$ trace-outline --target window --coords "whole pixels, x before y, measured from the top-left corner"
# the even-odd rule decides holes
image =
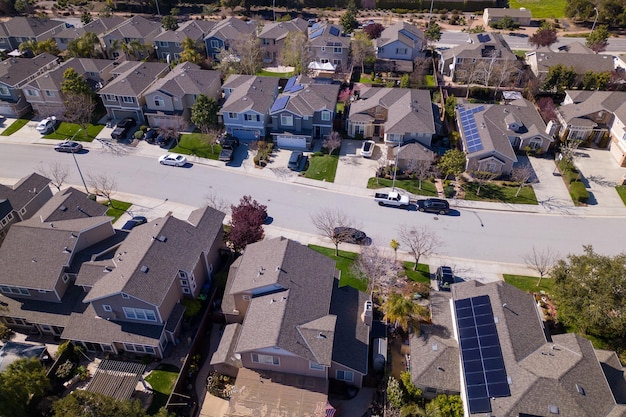
[[[191,290],[187,287],[183,287],[182,290],[183,293],[186,294],[191,294]]]
[[[35,90],[30,89],[26,89],[26,95],[29,96],[39,96],[39,93]]]
[[[253,353],[251,355],[252,362],[257,363],[263,364],[280,366],[280,358],[269,355],[265,355]]]
[[[25,295],[29,296],[30,294],[29,290],[25,288],[21,288],[8,286],[0,286],[0,291],[4,293],[10,294],[14,294]]]
[[[116,101],[116,96],[110,94],[106,94],[104,95],[105,99],[105,100],[110,101]]]
[[[324,121],[330,121],[331,119],[331,115],[329,111],[322,111],[321,115],[321,119]]]
[[[120,57],[120,53],[116,51],[115,50],[112,54],[113,58],[116,59]]]
[[[189,286],[189,284],[188,280],[181,280],[180,282],[182,286]]]
[[[244,117],[245,120],[248,121],[260,121],[260,115],[256,114],[245,114]]]
[[[211,40],[210,43],[211,48],[216,49],[220,47],[219,42],[218,40]]]
[[[113,350],[113,348],[109,345],[101,344],[102,350],[105,352],[112,352]]]
[[[164,100],[162,96],[155,96],[154,99],[154,103],[155,107],[163,107],[164,105]]]
[[[327,59],[320,59],[320,62],[323,63],[327,63],[330,61]]]
[[[396,54],[401,55],[406,55],[407,53],[407,49],[405,48],[396,48]]]
[[[21,213],[22,215],[26,213],[27,209],[26,211],[26,208],[22,208],[20,211],[20,215]],[[12,215],[10,215],[9,219],[13,218],[12,217]]]
[[[131,319],[147,321],[156,322],[156,316],[153,310],[140,309],[138,308],[122,307],[125,314],[126,318]]]
[[[315,370],[323,371],[324,370],[324,366],[320,364],[310,361],[309,364],[310,369]]]
[[[334,59],[333,62],[334,65],[341,66],[341,60],[337,59]]]
[[[150,346],[145,346],[145,350],[147,354],[148,353],[154,354],[155,352],[154,348]]]
[[[270,45],[270,39],[267,38],[263,38],[262,41],[262,45]]]
[[[244,301],[250,301],[251,298],[250,295],[245,295],[245,293],[242,297]]]
[[[106,312],[110,312],[112,311],[112,307],[109,305],[104,305],[102,306],[104,311]]]
[[[64,283],[67,283],[69,278],[67,274],[63,274],[62,279]]]
[[[6,217],[9,221],[13,219],[13,215],[12,213],[8,213]],[[22,214],[23,214],[27,211],[24,209],[23,209],[19,212]]]
[[[5,86],[0,86],[0,95],[10,95],[9,89]]]
[[[342,48],[340,47],[335,47],[333,51],[336,54],[341,54],[342,52]]]
[[[169,43],[168,42],[160,41],[158,42],[158,46],[163,47],[168,47],[169,45]]]
[[[293,115],[287,114],[282,114],[281,117],[281,125],[286,126],[293,126]]]
[[[528,145],[530,149],[535,150],[541,148],[542,143],[542,139],[540,138],[535,137],[530,140]]]
[[[48,97],[55,97],[55,95],[56,95],[54,91],[50,90],[45,90],[45,95]]]
[[[231,119],[237,119],[237,113],[233,113],[229,112],[228,114],[228,118]]]
[[[130,96],[122,96],[122,99],[123,103],[135,103],[135,98]]]
[[[6,225],[7,223],[7,219],[5,218],[1,220],[2,225]]]
[[[354,375],[352,371],[338,370],[337,369],[336,375],[336,379],[339,380],[344,381],[351,382],[353,381]]]
[[[122,293],[121,292],[121,297],[124,299],[130,299],[130,296],[128,294]]]
[[[325,47],[321,47],[321,51],[324,52],[325,52],[326,47],[325,49]]]
[[[38,291],[39,293],[43,293],[44,294],[48,292],[47,290],[39,289]]]

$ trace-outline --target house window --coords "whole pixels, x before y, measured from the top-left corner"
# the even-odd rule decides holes
[[[231,119],[237,119],[237,113],[233,113],[229,112],[228,114],[228,118]]]
[[[333,64],[337,66],[341,66],[341,60],[337,59],[334,59],[333,62]]]
[[[263,38],[262,41],[262,45],[270,45],[270,39],[267,38]]]
[[[211,40],[210,43],[211,48],[216,49],[220,47],[219,42],[218,40]]]
[[[540,138],[535,137],[530,140],[528,145],[530,149],[535,150],[541,148],[542,143],[542,139]]]
[[[494,162],[488,162],[486,165],[486,171],[489,172],[493,173],[498,172],[497,169],[497,164]]]
[[[51,90],[45,90],[45,95],[48,97],[55,97],[55,92]]]
[[[7,286],[0,286],[0,291],[4,293],[11,294],[17,294],[30,296],[30,293],[28,289],[24,288],[13,287]]]
[[[104,95],[105,99],[105,100],[110,101],[116,101],[116,96],[110,94],[106,94]]]
[[[19,294],[24,295],[30,296],[30,293],[28,289],[24,288],[18,288]]]
[[[69,278],[67,274],[63,274],[62,279],[64,283],[67,283]]]
[[[353,371],[337,370],[336,375],[336,379],[342,381],[352,382],[354,377]]]
[[[324,52],[325,52],[325,47],[321,47],[321,51]]]
[[[320,61],[322,64],[327,63],[330,61],[327,59],[320,59]]]
[[[281,125],[286,126],[293,126],[293,115],[287,114],[282,114],[281,117]]]
[[[263,364],[280,366],[280,358],[275,356],[252,353],[251,356],[252,362],[257,363]]]
[[[189,284],[187,280],[181,280],[180,282],[182,286],[189,286]]]
[[[310,369],[315,370],[322,371],[324,370],[324,366],[320,364],[310,361],[309,364]]]
[[[38,291],[39,293],[43,293],[44,294],[48,292],[47,290],[39,289]]]
[[[250,295],[245,295],[245,293],[242,297],[244,301],[250,301],[251,298]]]
[[[125,314],[126,318],[131,319],[146,321],[156,322],[156,316],[153,310],[140,309],[138,308],[122,307]]]
[[[130,296],[129,295],[125,293],[121,293],[121,297],[124,299],[130,299]]]
[[[169,45],[169,43],[168,42],[160,41],[159,40],[158,45],[161,47],[168,47]]]
[[[145,350],[147,354],[148,353],[154,354],[155,352],[154,348],[151,346],[145,346]]]
[[[113,348],[109,345],[101,344],[102,350],[106,352],[112,352],[113,350]]]
[[[183,287],[182,290],[183,293],[186,294],[191,294],[191,290],[187,287]]]
[[[0,86],[0,95],[10,95],[9,89],[5,86]]]
[[[163,107],[164,105],[164,100],[162,96],[155,96],[154,99],[154,103],[155,107]]]
[[[26,89],[26,95],[29,96],[39,96],[39,93],[35,90],[30,89]]]
[[[9,221],[13,219],[13,215],[12,213],[8,213],[6,217]],[[24,207],[20,212],[21,214],[25,214],[26,211]]]
[[[260,121],[260,115],[256,114],[245,114],[244,117],[245,120],[248,121]]]
[[[187,277],[187,275],[185,271],[179,271],[178,274],[179,278],[182,279],[186,279]]]
[[[396,54],[401,55],[406,55],[407,53],[407,49],[405,48],[396,48]]]
[[[340,47],[335,47],[333,51],[336,54],[341,54],[342,52],[342,48]]]
[[[3,224],[1,225],[5,225],[7,224],[7,220],[5,217],[4,219],[2,219],[1,223]]]
[[[123,103],[135,103],[135,98],[130,96],[122,96],[122,99]]]
[[[322,111],[321,115],[321,119],[324,121],[330,121],[331,119],[331,113],[328,111]]]
[[[104,311],[106,312],[110,312],[112,311],[112,307],[109,305],[104,305],[102,306]]]

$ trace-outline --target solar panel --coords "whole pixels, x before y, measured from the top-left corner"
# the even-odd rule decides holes
[[[469,409],[471,414],[492,412],[490,398],[510,396],[510,388],[508,384],[507,376],[490,300],[488,296],[479,296],[455,301],[455,309],[458,333]],[[461,119],[473,121],[473,115],[477,108],[471,109],[460,109]]]
[[[333,36],[338,36],[340,35],[340,31],[337,27],[331,26],[329,30],[329,33]]]
[[[316,23],[314,23],[311,29],[314,30],[315,30],[321,26],[323,24],[319,22]]]
[[[312,32],[311,33],[309,36],[309,39],[314,39],[322,35],[324,31],[324,28],[320,28]]]
[[[296,82],[297,77],[296,76],[292,76],[294,77],[289,78],[284,88],[284,90],[287,90],[291,88]]]
[[[483,146],[478,129],[475,121],[474,114],[484,110],[484,106],[475,106],[477,107],[467,108],[463,107],[459,109],[460,120],[467,144],[467,150],[469,154],[483,149]]]
[[[488,42],[491,40],[489,35],[487,34],[478,34],[478,36],[477,36],[480,43],[483,43]]]
[[[282,96],[277,98],[272,107],[270,111],[271,112],[273,112],[281,110],[285,108],[289,100],[289,96]]]
[[[304,89],[304,86],[301,84],[295,84],[290,90],[291,93],[295,92],[300,91]]]

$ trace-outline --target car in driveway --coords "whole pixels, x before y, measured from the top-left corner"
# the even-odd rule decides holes
[[[454,284],[455,280],[454,274],[451,267],[447,266],[439,266],[436,272],[437,287],[439,291],[450,291],[450,286]]]
[[[177,154],[171,153],[159,157],[159,163],[162,165],[167,165],[180,167],[184,166],[187,162],[187,160],[185,156]]]
[[[239,141],[237,138],[227,135],[220,141],[222,149],[219,155],[219,160],[225,162],[229,162],[233,160],[234,154],[239,145]]]
[[[168,149],[170,148],[174,141],[178,139],[177,134],[170,132],[166,132],[168,133],[163,133],[158,135],[156,139],[156,142],[161,148]]]
[[[365,158],[371,158],[373,154],[375,147],[375,142],[372,140],[365,140],[362,145],[361,150],[361,156]]]
[[[288,168],[293,171],[297,171],[300,169],[302,162],[306,158],[303,153],[302,151],[292,151],[288,162]]]
[[[57,117],[52,116],[44,119],[40,121],[36,127],[37,131],[44,135],[51,133],[55,128],[58,122],[56,118]]]
[[[158,131],[155,129],[149,129],[144,133],[143,138],[146,142],[150,144],[154,144],[158,135]]]
[[[135,119],[131,117],[127,117],[120,121],[112,132],[111,135],[112,138],[117,140],[125,138],[128,133],[132,127],[136,125]]]
[[[70,153],[82,151],[83,147],[80,143],[72,141],[66,141],[56,145],[54,148],[55,151],[60,152],[65,152]]]
[[[418,211],[423,212],[428,212],[435,213],[443,215],[448,214],[450,209],[448,201],[441,199],[433,198],[428,199],[417,200],[417,204],[416,202]]]
[[[132,230],[134,227],[147,223],[147,218],[143,216],[133,216],[132,219],[128,221],[123,225],[122,230]]]
[[[362,231],[355,228],[342,226],[340,227],[335,227],[333,231],[333,238],[337,239],[343,242],[350,243],[358,244],[362,244],[366,243],[367,235]]]

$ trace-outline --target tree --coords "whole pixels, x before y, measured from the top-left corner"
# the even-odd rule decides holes
[[[375,246],[364,246],[361,250],[351,268],[351,272],[360,280],[367,283],[368,293],[372,294],[375,291],[385,292],[396,282],[397,276],[396,263],[392,263],[382,250]]]
[[[463,404],[460,395],[450,395],[440,394],[426,405],[426,410],[429,411],[432,409],[436,409],[438,416],[453,417],[463,417],[464,413],[463,408]]]
[[[61,85],[61,90],[63,94],[65,109],[65,117],[71,122],[79,124],[86,135],[87,133],[87,128],[96,107],[93,93],[90,86],[84,78],[72,68],[68,68],[64,73],[64,80]]]
[[[341,148],[342,139],[339,132],[333,131],[323,140],[322,147],[328,151],[330,156],[336,149]]]
[[[90,184],[94,191],[93,192],[95,195],[107,198],[110,206],[114,207],[112,199],[112,195],[117,191],[117,184],[115,179],[106,173],[101,173],[93,175],[89,175],[89,180]]]
[[[179,62],[190,62],[195,64],[199,64],[203,61],[204,57],[200,51],[200,49],[194,40],[188,37],[186,37],[181,44],[182,50],[179,56]]]
[[[43,165],[39,167],[39,171],[41,175],[51,180],[51,184],[60,191],[68,176],[69,172],[67,166],[62,164],[57,161],[52,162],[44,166]]]
[[[414,266],[414,270],[417,270],[419,262],[422,256],[428,256],[434,254],[443,244],[434,231],[426,226],[419,226],[421,227],[403,225],[398,232],[398,235],[401,243],[414,258],[415,262]]]
[[[472,171],[472,176],[477,183],[478,183],[478,187],[476,193],[477,196],[480,195],[481,188],[486,184],[496,178],[500,174],[488,171]]]
[[[136,400],[132,400],[121,401],[111,398],[102,394],[83,390],[76,390],[62,399],[55,402],[52,407],[53,411],[53,417],[63,417],[67,416],[80,417],[148,417],[147,413],[143,408],[140,401]],[[170,413],[163,406],[155,416],[164,417],[174,417],[176,414]]]
[[[3,323],[0,323],[0,341],[5,342],[9,341],[13,335],[13,330],[8,327]]]
[[[0,375],[0,415],[4,416],[19,417],[25,417],[30,415],[29,410],[29,406],[30,402],[33,397],[40,397],[44,395],[50,387],[50,383],[46,375],[46,370],[37,357],[29,359],[20,359],[10,364]]]
[[[506,30],[510,30],[517,29],[520,25],[516,23],[513,18],[507,15],[505,15],[500,19],[491,23],[490,22],[490,26],[494,28]]]
[[[421,191],[423,180],[432,172],[432,157],[428,157],[428,159],[419,159],[411,160],[406,170],[407,173],[415,176],[418,180],[418,187]]]
[[[361,73],[365,73],[364,66],[365,61],[369,57],[374,56],[374,50],[372,40],[363,32],[356,32],[351,42],[351,50],[352,62],[354,66],[361,66]]]
[[[596,26],[595,30],[589,33],[586,38],[586,46],[593,50],[594,52],[598,53],[604,51],[608,45],[608,38],[610,37],[610,33],[606,25],[601,25],[597,27]]]
[[[513,168],[511,176],[514,181],[520,183],[517,191],[515,197],[518,197],[522,189],[533,176],[534,174],[532,167],[528,165],[525,165]]]
[[[199,128],[202,133],[206,135],[212,127],[216,126],[218,121],[219,104],[217,102],[214,98],[210,98],[203,94],[200,94],[191,108],[191,122]]]
[[[529,37],[529,43],[537,48],[542,47],[547,47],[553,44],[557,41],[557,30],[549,26],[542,26],[539,30]]]
[[[339,255],[338,250],[339,244],[348,241],[350,236],[346,233],[335,233],[337,228],[346,227],[344,228],[352,227],[352,222],[344,212],[338,209],[323,209],[310,215],[311,220],[316,229],[325,237],[329,238],[335,246],[335,256]]]
[[[253,75],[260,71],[262,64],[262,54],[260,46],[260,40],[253,34],[249,34],[240,39],[236,40],[229,49],[223,48],[218,55],[218,59],[219,63],[217,67],[222,74],[241,73],[239,74]]]
[[[449,121],[453,122],[455,120],[456,116],[456,98],[454,95],[450,95],[445,99],[444,106],[445,110],[445,114]]]
[[[457,149],[450,149],[444,153],[444,154],[439,160],[437,165],[446,180],[450,175],[457,177],[465,171],[466,162],[466,158],[465,154],[461,151]]]
[[[384,315],[382,319],[388,323],[392,323],[397,327],[402,329],[408,332],[410,328],[417,328],[419,321],[419,317],[423,317],[427,315],[427,309],[401,294],[394,292],[392,292],[381,306],[381,309]]]
[[[607,86],[611,80],[611,72],[599,72],[597,73],[591,70],[584,72],[579,88],[586,90],[605,90]]]
[[[348,34],[353,32],[358,26],[358,22],[356,18],[357,12],[356,6],[354,0],[349,0],[346,10],[340,19],[340,23],[344,30],[344,32]]]
[[[401,386],[399,381],[392,376],[390,376],[388,380],[386,393],[387,395],[387,400],[390,405],[398,410],[404,403],[404,392]],[[384,415],[387,415],[386,411]]]
[[[566,67],[560,63],[549,67],[548,72],[543,85],[543,89],[560,93],[572,88],[576,80],[577,75],[573,67]]]
[[[374,24],[370,24],[363,27],[363,32],[367,34],[369,38],[373,40],[374,39],[380,38],[381,35],[384,30],[385,29],[383,25],[379,23],[372,23]]]
[[[558,255],[548,247],[542,250],[538,250],[533,245],[531,252],[527,253],[523,258],[526,264],[540,275],[537,286],[540,286],[542,279],[550,273],[557,261]]]
[[[176,16],[169,14],[171,15],[166,15],[162,17],[161,22],[162,27],[166,30],[169,31],[173,31],[177,30],[179,26],[178,24],[178,20]]]
[[[91,95],[92,93],[91,87],[89,85],[82,75],[77,72],[74,68],[69,68],[64,71],[63,77],[64,79],[61,85],[61,90],[63,94],[71,93],[87,95]]]
[[[280,54],[280,60],[283,65],[294,67],[295,74],[303,74],[307,72],[310,61],[311,63],[312,55],[308,47],[308,41],[307,36],[305,33],[298,31],[292,31],[294,32],[289,32],[284,41]]]
[[[544,121],[557,120],[556,107],[552,98],[550,97],[542,97],[537,100],[537,104],[540,113]]]
[[[565,11],[566,17],[573,19],[580,20],[588,19],[591,16],[595,16],[595,9],[594,11],[595,4],[590,0],[568,0],[565,4]]]
[[[424,34],[426,38],[429,43],[436,42],[440,40],[442,35],[442,31],[440,26],[435,22],[431,21],[428,26],[429,27],[425,30]]]
[[[622,253],[613,257],[597,254],[590,245],[586,245],[581,255],[568,255],[566,259],[560,259],[552,270],[551,275],[554,280],[553,295],[558,305],[558,318],[564,325],[574,327],[580,334],[588,334],[607,339],[622,337],[626,332],[626,298],[623,293],[626,283],[626,255]]]
[[[400,244],[397,240],[393,239],[390,242],[390,247],[393,249],[394,253],[394,263],[397,259],[397,252],[400,246]]]
[[[267,218],[267,206],[260,204],[249,195],[245,195],[240,199],[239,206],[231,205],[231,219],[229,223],[230,229],[227,234],[227,240],[233,250],[240,252],[249,244],[262,240],[264,236],[264,230],[262,226],[265,222]]]
[[[39,42],[33,39],[28,41],[22,42],[18,47],[20,51],[31,51],[34,55],[38,55],[42,53],[48,53],[52,55],[60,55],[60,50],[56,42],[54,39],[51,38],[46,40]]]
[[[89,23],[93,20],[91,14],[88,12],[86,11],[81,14],[81,18],[80,19],[82,24],[85,25]]]
[[[68,42],[67,53],[69,57],[84,58],[93,58],[104,54],[100,48],[100,52],[96,52],[96,46],[101,47],[100,42],[96,34],[92,32],[86,32],[81,36]]]

